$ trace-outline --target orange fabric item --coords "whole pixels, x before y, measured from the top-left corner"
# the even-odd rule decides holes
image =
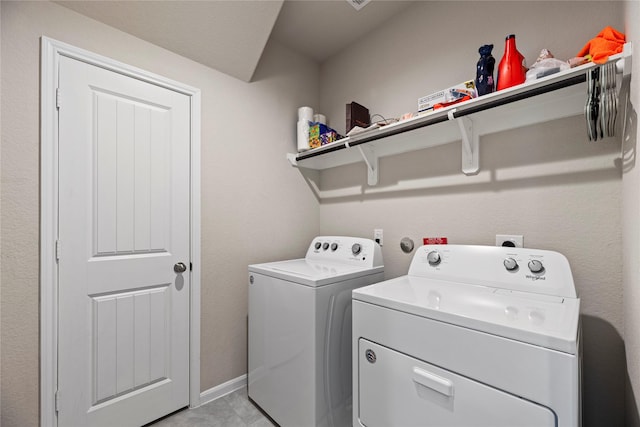
[[[626,39],[625,34],[621,33],[609,26],[607,26],[594,38],[589,41],[576,56],[583,57],[588,54],[592,56],[592,61],[599,64],[605,63],[610,55],[621,53]]]

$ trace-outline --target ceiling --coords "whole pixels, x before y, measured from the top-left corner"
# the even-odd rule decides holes
[[[358,11],[345,0],[285,0],[272,32],[271,37],[282,44],[321,63],[379,26],[385,21],[415,2],[399,0],[373,0]]]
[[[250,81],[270,37],[293,50],[320,63],[343,49],[410,5],[413,1],[395,0],[373,0],[358,12],[345,0],[116,0],[53,0],[58,4],[193,60],[245,81]]]
[[[265,46],[282,5],[283,1],[178,1],[92,0],[55,1],[56,3],[154,44],[245,81],[250,81]]]

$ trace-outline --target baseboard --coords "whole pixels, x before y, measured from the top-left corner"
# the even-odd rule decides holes
[[[242,375],[224,383],[204,391],[200,395],[200,405],[202,405],[213,401],[233,392],[246,386],[247,384],[247,374]]]

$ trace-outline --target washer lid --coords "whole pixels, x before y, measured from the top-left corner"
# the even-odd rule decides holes
[[[249,265],[249,271],[313,287],[318,287],[354,278],[383,272],[383,267],[363,268],[363,267],[340,263],[310,261],[306,259],[298,259],[285,261],[260,264]]]
[[[353,299],[460,326],[572,354],[577,354],[577,343],[580,299],[576,298],[538,294],[478,285],[473,285],[408,276],[398,278],[370,285],[353,291]]]

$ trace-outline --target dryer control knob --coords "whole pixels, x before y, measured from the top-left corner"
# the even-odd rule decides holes
[[[320,249],[322,245],[321,242],[316,242],[315,245],[315,249],[318,250]]]
[[[325,242],[322,247],[324,249],[322,250],[327,250],[329,247],[329,243],[327,242]]]
[[[362,248],[360,244],[356,243],[352,245],[352,251],[353,255],[357,255],[361,252]]]
[[[512,271],[517,270],[519,266],[518,265],[517,261],[513,258],[509,257],[510,258],[506,258],[503,262],[504,266],[508,271]]]
[[[336,243],[332,243],[331,245],[331,249],[332,251],[336,251],[338,247],[338,244]]]
[[[441,261],[441,257],[439,253],[436,251],[432,251],[428,253],[427,258],[429,265],[434,266],[435,266],[439,265]]]
[[[529,261],[528,266],[531,272],[534,273],[540,273],[544,271],[544,267],[542,263],[538,260],[533,260]]]

